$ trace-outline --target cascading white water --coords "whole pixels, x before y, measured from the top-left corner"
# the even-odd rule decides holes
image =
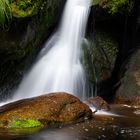
[[[88,15],[90,8],[91,0],[67,0],[66,6],[64,12],[64,13],[60,26],[58,30],[51,38],[42,50],[39,56],[37,61],[34,65],[30,71],[23,79],[13,98],[14,100],[36,96],[46,93],[53,92],[59,92],[63,91],[71,93],[83,99],[86,93],[85,88],[86,81],[83,68],[81,63],[80,60],[81,55],[81,51],[80,47],[85,34],[85,31]]]

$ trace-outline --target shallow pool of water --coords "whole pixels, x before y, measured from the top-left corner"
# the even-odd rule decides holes
[[[140,140],[140,109],[127,106],[123,105],[112,105],[111,108],[112,108],[112,112],[110,113],[117,114],[116,116],[114,115],[109,116],[109,115],[98,114],[94,116],[92,120],[89,120],[85,122],[67,126],[60,126],[59,128],[55,128],[39,130],[38,128],[34,129],[14,129],[10,130],[2,129],[0,131],[0,140]]]

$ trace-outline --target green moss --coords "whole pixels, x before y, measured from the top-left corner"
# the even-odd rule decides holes
[[[39,0],[41,1],[37,0],[31,0],[33,1],[29,0],[14,0],[11,4],[12,12],[14,17],[20,18],[32,16],[36,14],[37,14],[38,11],[41,5],[41,2],[43,1]]]
[[[37,120],[15,120],[11,122],[8,127],[11,128],[29,128],[38,127],[42,127],[43,126],[41,122]]]
[[[20,1],[17,5],[21,11],[22,8],[22,10],[26,10],[28,7],[32,7],[32,5],[31,0],[27,0],[29,1]]]
[[[113,14],[118,13],[130,13],[134,5],[134,0],[94,0],[92,1],[96,1],[97,4],[103,8],[107,9],[109,13]]]

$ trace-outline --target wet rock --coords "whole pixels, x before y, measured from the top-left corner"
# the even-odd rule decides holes
[[[94,83],[99,83],[103,81],[108,80],[111,76],[113,70],[117,55],[118,50],[117,49],[117,45],[118,45],[115,39],[109,34],[105,32],[97,30],[95,35],[93,37],[89,38],[89,43],[83,43],[84,57],[83,63],[85,67],[86,73],[89,80]]]
[[[136,51],[130,59],[127,65],[125,65],[126,71],[124,75],[121,79],[120,82],[121,84],[118,90],[117,91],[116,95],[114,101],[115,99],[115,103],[124,103],[136,106],[140,106],[140,49]]]
[[[98,110],[110,111],[110,107],[108,103],[100,97],[98,96],[94,97],[92,97],[87,100],[86,102],[89,106],[93,107],[92,106],[96,108],[95,112]]]
[[[11,127],[11,123],[14,127],[16,122],[17,125],[17,122],[23,125],[21,126],[26,126],[22,124],[24,121],[29,122],[35,122],[35,124],[39,124],[40,121],[43,125],[47,125],[66,124],[79,122],[84,121],[85,118],[90,118],[92,115],[92,113],[90,109],[87,105],[83,103],[77,98],[72,95],[65,93],[52,93],[48,94],[37,97],[22,100],[11,103],[0,108],[0,127]],[[39,121],[39,122],[37,122],[35,121]]]
[[[114,103],[117,104],[126,104],[132,106],[134,106],[140,108],[140,96],[128,97],[121,95],[123,96],[116,96],[114,100]]]

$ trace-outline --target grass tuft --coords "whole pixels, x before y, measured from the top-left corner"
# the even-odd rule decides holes
[[[12,14],[10,4],[10,0],[0,0],[0,25],[3,29],[4,28],[8,27],[10,22],[12,18]]]

